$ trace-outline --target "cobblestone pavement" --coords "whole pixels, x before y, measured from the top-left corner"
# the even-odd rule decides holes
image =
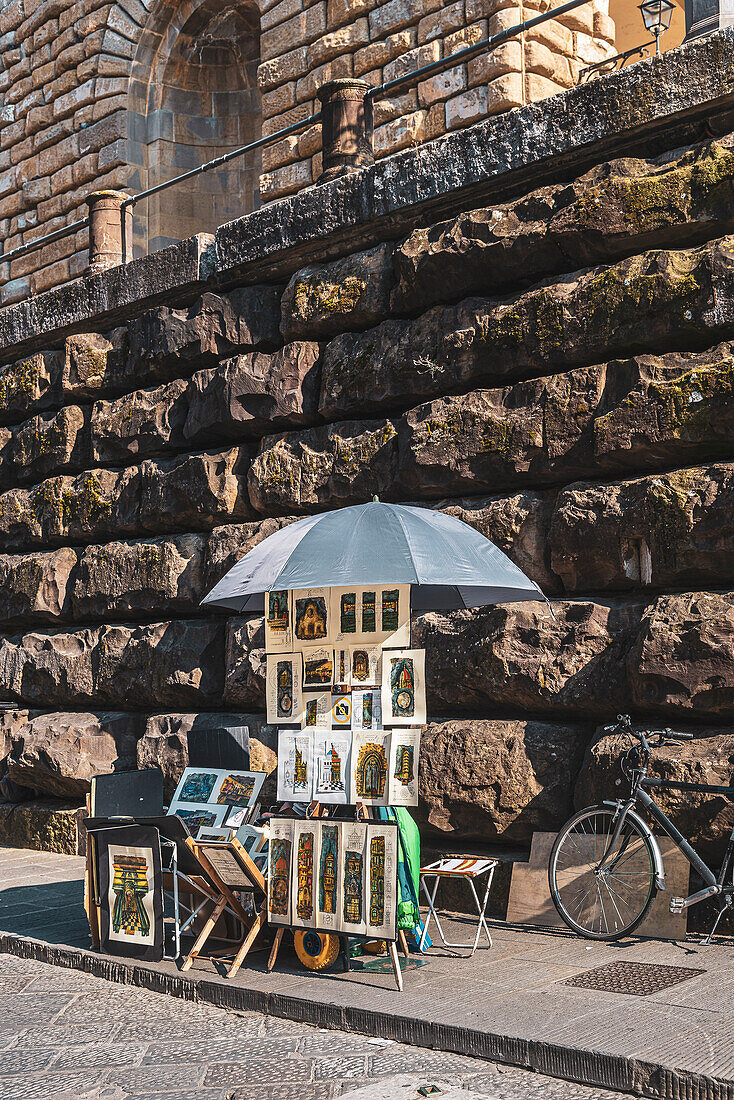
[[[4,1100],[238,1100],[320,1100],[344,1095],[371,1082],[383,1081],[388,1096],[391,1078],[408,1073],[422,1074],[426,1083],[438,1080],[499,1100],[619,1100],[619,1094],[578,1086],[514,1068],[357,1035],[322,1030],[255,1013],[237,1014],[128,986],[122,986],[76,971],[0,954],[0,1097]]]

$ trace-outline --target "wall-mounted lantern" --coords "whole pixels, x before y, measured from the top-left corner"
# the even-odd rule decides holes
[[[645,0],[639,6],[646,29],[654,36],[656,44],[656,55],[660,57],[660,38],[665,31],[669,29],[672,16],[675,6],[670,0]]]

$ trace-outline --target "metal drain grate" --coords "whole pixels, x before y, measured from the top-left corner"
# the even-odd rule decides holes
[[[583,988],[639,996],[647,996],[661,991],[667,988],[706,972],[705,970],[625,961],[618,961],[594,969],[565,980],[562,984]]]

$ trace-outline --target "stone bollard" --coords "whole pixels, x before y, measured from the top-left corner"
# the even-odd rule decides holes
[[[373,117],[372,98],[366,94],[372,89],[366,81],[347,79],[336,79],[322,86],[317,93],[322,105],[322,156],[323,170],[318,182],[325,182],[342,174],[372,165],[374,161],[372,138],[373,132]]]
[[[86,270],[86,274],[93,274],[124,263],[130,259],[132,236],[132,211],[130,207],[122,208],[122,203],[129,197],[126,193],[112,190],[105,190],[92,193],[86,199],[89,209],[89,264]]]

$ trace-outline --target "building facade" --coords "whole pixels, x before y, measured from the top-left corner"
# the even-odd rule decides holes
[[[93,190],[116,189],[135,194],[228,151],[275,132],[315,113],[318,88],[333,77],[357,77],[374,85],[441,58],[543,10],[548,0],[303,0],[116,0],[11,0],[0,5],[0,231],[6,252],[86,216],[86,196]],[[589,0],[588,5],[479,57],[376,103],[374,149],[378,159],[469,125],[485,117],[543,99],[576,84],[584,67],[616,53],[615,25],[606,0]],[[132,247],[136,257],[198,232],[207,232],[266,203],[314,184],[321,171],[320,127],[315,125],[136,206]],[[87,264],[87,232],[83,230],[0,267],[0,303],[8,304],[80,276]],[[615,0],[623,47],[645,40],[639,14],[630,0]],[[682,31],[674,25],[667,44],[680,42]]]

